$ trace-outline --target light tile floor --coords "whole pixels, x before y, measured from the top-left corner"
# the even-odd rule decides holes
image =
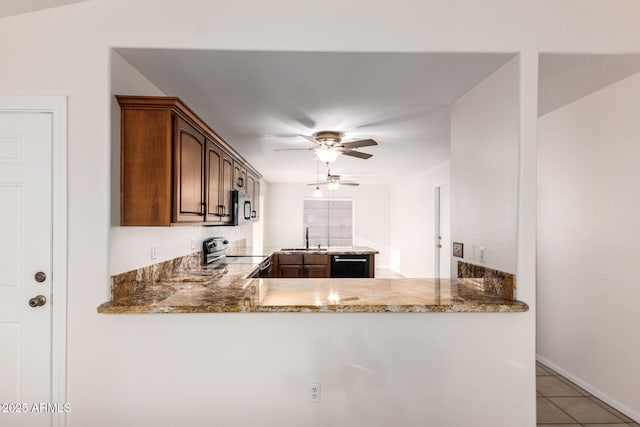
[[[537,426],[563,427],[568,426],[603,427],[640,426],[630,418],[612,408],[570,381],[537,361],[536,371],[537,377]]]

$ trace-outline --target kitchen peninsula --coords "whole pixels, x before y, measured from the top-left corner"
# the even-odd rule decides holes
[[[289,255],[303,252],[299,250],[283,251],[256,250],[249,248],[239,248],[228,252],[237,256],[253,256],[256,260],[253,264],[230,263],[201,265],[202,254],[197,253],[111,277],[111,300],[97,307],[99,313],[206,313],[229,312],[396,312],[415,313],[438,312],[523,312],[529,310],[527,305],[506,295],[483,278],[441,279],[422,278],[409,279],[329,278],[252,278],[263,259],[282,254]],[[376,253],[369,248],[354,249],[350,252],[360,252]],[[316,256],[318,251],[309,251]]]

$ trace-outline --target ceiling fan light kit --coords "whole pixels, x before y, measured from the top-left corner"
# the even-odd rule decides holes
[[[316,185],[316,188],[314,192],[313,193],[313,197],[316,198],[321,198],[323,195],[319,187],[319,185]]]
[[[372,154],[362,152],[357,150],[359,148],[378,145],[376,141],[372,139],[368,139],[346,142],[342,142],[343,133],[334,131],[322,131],[314,133],[312,136],[306,135],[298,135],[317,146],[309,148],[288,148],[274,149],[277,151],[313,150],[317,158],[324,163],[328,164],[333,162],[341,155],[353,157],[366,160],[372,157]]]
[[[321,162],[326,163],[330,163],[334,162],[341,153],[339,150],[332,148],[323,146],[314,150],[317,157]]]
[[[328,182],[327,183],[327,188],[331,191],[335,191],[339,189],[340,187],[340,182],[338,181],[330,181]]]

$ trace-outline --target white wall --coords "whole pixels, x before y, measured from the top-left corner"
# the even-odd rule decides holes
[[[435,227],[434,222],[435,208],[434,187],[450,182],[450,165],[448,161],[429,169],[422,171],[407,178],[392,184],[390,190],[390,236],[391,252],[390,267],[406,277],[435,277]]]
[[[640,420],[640,395],[638,387],[640,348],[638,336],[640,289],[635,273],[640,255],[638,215],[640,211],[640,125],[637,118],[640,107],[640,74],[636,74],[540,118],[538,126],[538,290],[537,352],[539,356],[567,374],[598,396]]]
[[[519,58],[515,57],[453,104],[451,110],[451,236],[452,242],[462,242],[464,246],[464,260],[512,273],[516,273],[517,202],[518,174],[518,145],[520,137],[519,78]],[[485,247],[487,256],[486,262],[480,262],[480,247]],[[452,257],[452,276],[456,276],[458,258]]]
[[[251,245],[254,235],[259,239],[261,235],[262,221],[235,227],[213,227],[191,226],[167,227],[120,227],[120,108],[114,95],[110,98],[111,106],[111,186],[110,274],[113,275],[202,250],[203,240],[213,236],[223,236],[230,241],[245,239],[248,245]],[[146,96],[160,96],[164,94],[117,53],[111,50],[111,94],[141,95]],[[151,245],[157,245],[157,259],[151,259]],[[195,239],[195,248],[192,248],[192,239]]]
[[[390,189],[388,185],[363,184],[357,187],[343,186],[334,194],[323,188],[323,194],[328,197],[351,197],[354,201],[354,246],[367,246],[377,249],[380,253],[376,255],[376,267],[389,267],[390,211]],[[271,183],[269,190],[269,207],[267,213],[269,219],[265,224],[267,229],[268,239],[265,246],[276,248],[304,246],[303,219],[303,204],[304,198],[312,196],[313,188],[303,184]]]
[[[535,217],[535,148],[537,51],[589,52],[640,51],[637,26],[640,3],[634,0],[616,0],[616,6],[597,0],[488,0],[484,1],[404,0],[373,8],[366,0],[342,0],[260,2],[240,0],[234,2],[93,0],[70,6],[0,20],[0,93],[8,95],[69,95],[69,363],[68,398],[72,405],[69,426],[202,425],[201,412],[206,411],[206,426],[219,420],[221,425],[311,425],[389,425],[388,414],[394,414],[396,425],[424,425],[425,419],[442,426],[535,426],[534,311],[522,314],[312,315],[267,314],[120,316],[97,315],[95,307],[104,301],[108,286],[110,231],[110,113],[109,62],[111,46],[168,47],[215,49],[333,51],[387,51],[522,52],[526,84],[521,84],[521,100],[527,107],[522,114],[521,162],[520,193],[518,256],[518,291],[524,301],[534,304],[535,280]],[[322,404],[307,404],[305,383],[318,380],[325,385]],[[377,375],[344,368],[349,364],[371,366],[375,363]]]

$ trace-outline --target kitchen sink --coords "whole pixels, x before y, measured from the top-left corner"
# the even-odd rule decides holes
[[[327,251],[327,249],[325,248],[282,248],[281,251]]]

